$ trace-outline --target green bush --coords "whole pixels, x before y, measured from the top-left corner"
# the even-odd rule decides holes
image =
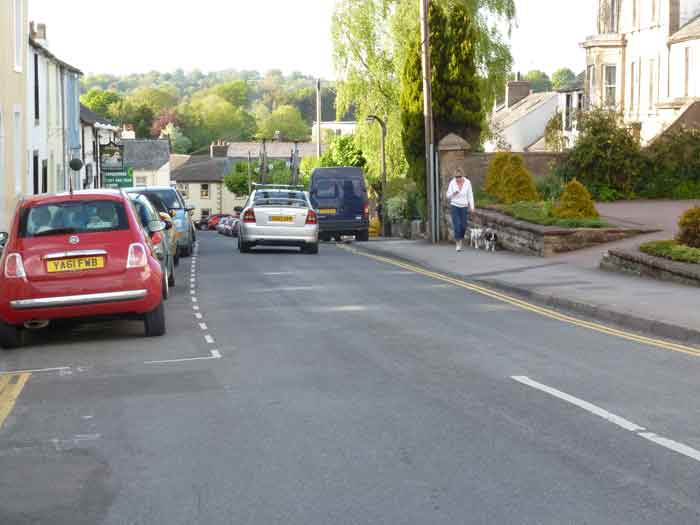
[[[553,210],[553,215],[559,219],[595,219],[599,218],[599,214],[596,209],[590,194],[583,184],[582,185],[575,177],[567,184],[559,201]]]
[[[689,209],[683,213],[678,222],[679,230],[676,240],[680,243],[693,248],[700,248],[700,206],[696,206]]]
[[[524,166],[521,157],[513,157],[518,160],[510,163],[504,170],[505,176],[503,184],[503,188],[502,201],[507,204],[511,204],[517,202],[535,202],[540,200],[540,196],[537,190],[533,176]]]
[[[662,198],[685,199],[700,198],[700,129],[683,128],[665,133],[644,151],[646,161],[642,177],[637,181],[636,192],[639,196],[646,198]]]
[[[546,176],[537,180],[536,183],[537,190],[544,200],[557,201],[564,190],[564,184],[561,178],[553,171]]]
[[[604,109],[593,109],[580,115],[578,121],[580,133],[578,140],[555,171],[563,180],[568,181],[577,178],[584,184],[596,199],[607,198],[632,198],[646,164],[638,141],[630,130],[623,125],[621,115]]]
[[[640,246],[641,251],[649,255],[665,258],[681,262],[700,264],[700,249],[687,246],[672,240],[667,240],[663,241],[656,241],[645,243]]]
[[[506,166],[512,162],[513,154],[509,152],[496,152],[493,156],[487,169],[484,189],[486,193],[494,197],[499,198],[503,194],[504,172]]]

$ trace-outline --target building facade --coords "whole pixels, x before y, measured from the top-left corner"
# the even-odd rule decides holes
[[[133,172],[133,186],[169,186],[171,178],[170,159],[170,143],[168,139],[126,139],[122,136],[121,143],[124,147],[124,168]]]
[[[697,77],[700,72],[700,0],[598,0],[597,33],[586,39],[582,46],[586,51],[586,73],[585,92],[589,104],[614,109],[622,113],[627,124],[638,132],[643,145],[649,142],[688,113],[700,100],[700,82]]]
[[[27,15],[28,5],[27,0],[0,0],[0,231],[7,231],[17,200],[25,191],[27,167],[26,98],[25,76],[27,68]]]
[[[81,104],[80,109],[81,135],[81,151],[83,166],[81,170],[81,187],[85,189],[102,187],[102,176],[99,158],[100,146],[117,142],[119,128],[106,119],[93,112]]]

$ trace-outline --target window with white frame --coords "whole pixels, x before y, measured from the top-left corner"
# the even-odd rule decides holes
[[[630,77],[630,100],[629,109],[630,113],[634,111],[635,103],[635,86],[636,74],[635,61],[631,62]]]
[[[209,184],[201,184],[200,187],[200,197],[203,199],[209,199],[210,197],[210,193]]]
[[[595,102],[595,66],[590,64],[587,68],[587,73],[588,95],[588,101]]]
[[[614,107],[616,104],[616,75],[617,77],[616,71],[617,69],[615,65],[606,65],[604,68],[604,104],[608,107]]]
[[[16,72],[22,72],[22,63],[23,45],[24,41],[23,37],[24,31],[23,22],[24,18],[23,7],[23,0],[14,0],[13,4],[14,6],[14,68]]]
[[[565,97],[565,113],[564,117],[565,121],[564,123],[566,132],[572,130],[573,112],[573,93],[567,93]]]
[[[177,188],[180,193],[185,200],[189,197],[188,188],[188,184],[178,183]]]
[[[617,33],[619,30],[619,0],[610,0],[609,7],[609,22],[610,26],[608,31],[612,33]]]
[[[210,209],[206,208],[202,208],[204,209],[201,209],[201,219],[204,220],[208,219],[211,214],[211,213]]]

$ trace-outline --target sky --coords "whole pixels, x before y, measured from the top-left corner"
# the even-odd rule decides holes
[[[277,68],[286,73],[296,71],[328,79],[334,78],[330,29],[330,20],[335,0],[198,0],[194,2],[182,0],[121,0],[117,2],[102,0],[29,0],[30,19],[48,24],[47,34],[50,48],[60,58],[87,73],[107,73],[116,74],[199,69],[206,72],[231,68],[264,71]],[[594,32],[594,0],[516,0],[517,22],[510,39],[517,72],[540,68],[549,74],[560,67],[569,67],[577,73],[583,70],[585,53],[577,45]]]

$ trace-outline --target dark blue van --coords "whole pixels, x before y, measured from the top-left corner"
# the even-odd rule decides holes
[[[311,203],[318,212],[319,226],[319,235],[321,240],[339,239],[344,235],[354,235],[358,241],[367,241],[369,237],[369,212],[367,192],[364,176],[362,169],[353,167],[335,167],[333,168],[318,168],[313,171],[310,184],[310,191]]]

